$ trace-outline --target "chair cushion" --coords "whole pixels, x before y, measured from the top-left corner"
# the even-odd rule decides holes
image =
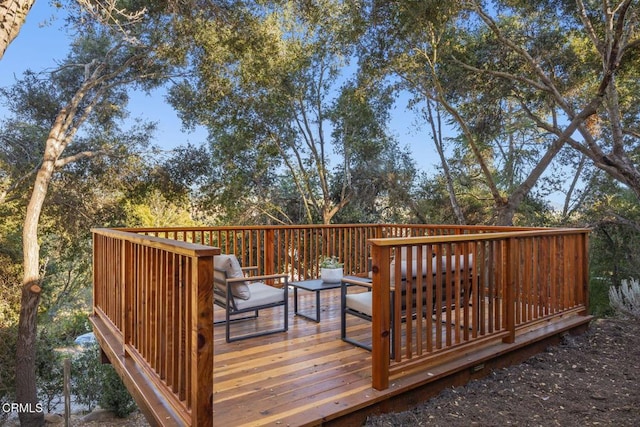
[[[240,310],[271,304],[284,303],[284,289],[280,289],[260,282],[254,282],[250,284],[251,292],[251,298],[246,300],[236,300],[236,307]]]
[[[465,268],[470,269],[473,267],[473,254],[467,254],[465,259],[465,255],[459,255],[459,257],[452,255],[450,258],[450,270],[455,272],[456,268],[462,270]],[[404,260],[401,261],[401,275],[402,279],[406,279],[407,275],[407,262]],[[447,256],[443,256],[440,259],[441,271],[446,273],[447,265]],[[431,259],[432,265],[431,269],[432,274],[436,274],[438,261],[435,257]],[[412,260],[412,277],[416,277],[417,273],[417,267],[418,261],[415,259]],[[427,268],[427,258],[423,256],[422,263],[422,269],[423,275],[426,274]],[[395,276],[395,259],[391,261],[390,267],[390,271],[392,278]]]
[[[473,254],[470,254],[465,255],[459,255],[457,258],[454,254],[450,258],[450,264],[449,266],[452,272],[458,269],[461,271],[465,269],[465,268],[471,270],[473,267]],[[443,255],[441,259],[442,265],[442,272],[446,271],[447,265],[447,257]]]
[[[225,254],[214,256],[214,269],[225,270],[226,277],[227,279],[244,277],[244,274],[241,268],[238,260],[235,255]],[[231,292],[234,297],[244,300],[247,300],[251,298],[251,292],[246,282],[242,281],[242,282],[231,283]]]
[[[364,314],[372,317],[372,292],[361,292],[359,293],[355,293],[347,294],[345,299],[346,307],[350,309]]]

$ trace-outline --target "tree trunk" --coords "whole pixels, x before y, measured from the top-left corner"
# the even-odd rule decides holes
[[[36,176],[29,204],[26,212],[23,231],[23,255],[24,271],[21,306],[18,328],[19,332],[16,351],[16,401],[21,404],[29,405],[31,411],[22,412],[18,415],[22,426],[44,426],[44,413],[35,411],[38,402],[36,378],[36,348],[38,307],[40,299],[40,285],[38,227],[40,216],[50,181],[54,171],[55,163],[64,146],[51,137],[47,142],[42,164]]]
[[[37,321],[38,306],[40,298],[39,287],[36,283],[23,286],[22,293],[21,306],[16,355],[16,401],[23,405],[27,404],[19,414],[21,426],[41,426],[45,425],[43,413],[37,411],[38,400],[36,382],[36,359]],[[38,292],[34,292],[30,287],[37,288]]]
[[[519,206],[521,201],[514,201],[510,199],[505,201],[502,205],[496,207],[495,210],[497,214],[496,218],[495,225],[500,226],[513,226],[513,218]]]
[[[466,220],[463,211],[457,199],[455,192],[454,180],[451,174],[447,159],[446,159],[442,137],[441,119],[439,110],[436,110],[437,118],[437,124],[436,121],[436,117],[434,117],[430,98],[426,98],[427,105],[426,118],[431,127],[434,144],[438,153],[445,178],[451,206],[456,216],[457,222],[460,225],[466,225]]]
[[[0,58],[1,60],[9,45],[17,36],[26,19],[26,17],[34,3],[36,0],[0,0]]]

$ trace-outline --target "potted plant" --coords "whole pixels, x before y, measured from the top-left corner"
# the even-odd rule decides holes
[[[321,278],[323,282],[330,283],[337,283],[341,282],[343,275],[343,264],[339,262],[337,257],[333,256],[329,257],[325,257],[322,261],[320,265],[321,269]]]

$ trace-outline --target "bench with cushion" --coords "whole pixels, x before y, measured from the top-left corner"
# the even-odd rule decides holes
[[[447,300],[446,290],[447,286],[447,271],[452,282],[456,280],[456,271],[461,271],[458,276],[461,283],[459,289],[461,298],[470,298],[471,290],[471,273],[473,266],[473,254],[431,257],[431,270],[432,276],[430,280],[426,280],[427,266],[426,250],[423,250],[422,268],[423,284],[423,306],[426,306],[426,286],[430,283],[432,287],[432,305],[434,313],[445,308],[437,303],[438,285],[440,286],[440,304],[445,304]],[[365,286],[371,289],[371,279],[356,280],[344,279],[341,294],[341,336],[342,340],[371,351],[371,346],[347,336],[346,322],[348,314],[371,322],[372,316],[372,292],[348,293],[347,288],[353,285]],[[411,265],[411,278],[415,279],[417,275],[417,247],[414,247],[412,260],[409,264],[406,259],[406,248],[401,252],[400,267],[402,289],[400,293],[401,297],[401,309],[403,313],[408,311],[404,301],[407,290],[407,265]],[[391,285],[392,319],[395,294],[395,285],[396,263],[392,259],[390,267]],[[450,283],[450,301],[456,301],[455,289],[455,283]],[[416,295],[416,281],[411,279],[412,287],[411,292]],[[415,301],[411,317],[416,315]]]
[[[226,341],[230,342],[280,332],[286,332],[288,328],[288,276],[284,274],[256,275],[251,276],[249,272],[256,271],[258,267],[251,267],[241,268],[237,256],[229,254],[222,254],[214,257],[214,303],[225,309],[225,320],[214,323],[219,324],[225,323],[226,329]],[[271,308],[282,306],[283,319],[279,328],[264,330],[258,332],[232,337],[230,324],[235,321],[258,318],[259,310]],[[281,287],[272,286],[264,281],[278,282]]]

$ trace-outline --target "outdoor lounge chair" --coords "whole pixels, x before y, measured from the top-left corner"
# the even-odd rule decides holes
[[[288,328],[288,276],[284,274],[245,276],[248,272],[257,270],[257,267],[251,267],[241,268],[236,255],[221,254],[214,257],[214,303],[225,309],[225,320],[213,323],[218,324],[224,323],[226,328],[226,341],[229,342],[281,332],[286,332]],[[256,319],[260,310],[276,307],[282,306],[283,317],[280,328],[264,330],[258,332],[231,337],[231,323],[240,320]],[[264,281],[278,281],[282,287],[280,288],[264,283]]]
[[[371,289],[372,285],[370,279],[362,279],[362,280],[343,278],[341,289],[341,339],[346,342],[365,349],[371,351],[371,346],[363,342],[347,336],[347,316],[351,315],[368,321],[372,321],[372,294]],[[368,288],[369,291],[349,293],[347,288],[354,285]]]
[[[432,278],[428,280],[423,274],[423,307],[426,307],[426,286],[430,283],[432,287],[432,299],[433,315],[439,310],[445,311],[447,299],[446,293],[447,275],[449,269],[449,279],[456,280],[455,270],[460,269],[459,279],[461,283],[459,296],[461,301],[470,298],[471,294],[470,277],[467,273],[472,270],[473,262],[473,254],[453,256],[449,259],[445,256],[432,258]],[[348,287],[354,285],[372,288],[371,279],[354,280],[348,279],[343,279],[341,291],[341,337],[343,341],[348,342],[359,347],[371,350],[371,346],[363,342],[350,338],[347,334],[347,316],[351,315],[368,321],[372,321],[372,292],[348,293]],[[403,321],[409,314],[405,302],[405,297],[407,290],[407,263],[403,256],[401,260],[402,290],[398,293],[391,287],[391,318],[393,318],[394,297],[399,293],[401,300],[401,308]],[[391,282],[395,284],[395,260],[390,264]],[[416,270],[417,260],[412,259],[412,279],[416,278]],[[440,302],[436,301],[438,286],[442,287],[440,293],[441,298]],[[415,304],[411,311],[411,318],[417,316]],[[416,294],[415,280],[412,280],[412,294]],[[424,274],[426,274],[426,257],[422,261]],[[453,293],[448,301],[455,301],[457,296]],[[392,350],[394,336],[391,324]],[[451,292],[455,292],[455,286],[450,286]],[[406,255],[406,251],[402,251],[402,256]],[[423,312],[422,316],[431,315]],[[437,276],[440,271],[441,277]]]

